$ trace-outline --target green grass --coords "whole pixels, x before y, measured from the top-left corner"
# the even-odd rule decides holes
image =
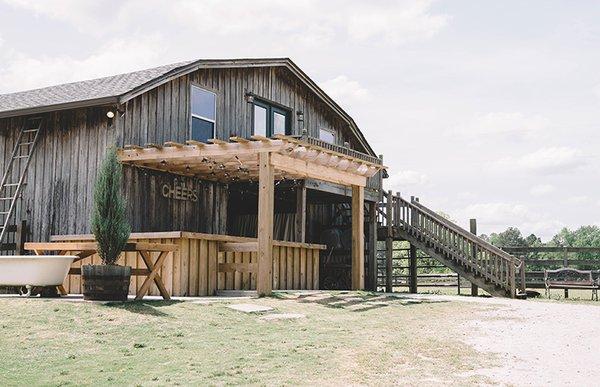
[[[265,384],[421,384],[444,383],[474,384],[487,381],[470,375],[473,370],[492,365],[493,360],[489,355],[481,356],[459,340],[464,333],[460,327],[472,314],[486,306],[465,303],[427,302],[416,303],[365,293],[334,294],[323,300],[288,295],[243,301],[275,307],[275,312],[303,313],[307,318],[284,321],[265,321],[255,314],[246,314],[228,309],[226,303],[196,304],[189,302],[139,302],[105,304],[36,299],[0,299],[1,328],[0,345],[0,385],[66,385]]]

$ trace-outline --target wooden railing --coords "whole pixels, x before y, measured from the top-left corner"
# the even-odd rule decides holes
[[[176,244],[179,250],[169,253],[160,271],[160,275],[168,292],[173,296],[201,296],[212,295],[221,290],[256,290],[257,238],[178,231],[165,232],[133,233],[129,236],[131,241]],[[326,249],[326,245],[280,241],[273,241],[273,265],[272,269],[273,289],[284,290],[310,290],[319,289],[319,251]],[[123,252],[117,264],[131,266],[134,270],[146,268],[136,252]],[[80,242],[94,240],[93,235],[58,235],[50,237],[52,242]],[[80,294],[82,290],[80,275],[69,275],[64,284],[65,289],[70,293]],[[86,264],[96,264],[100,262],[100,257],[96,254],[74,264],[71,269],[77,269]],[[130,295],[135,293],[146,277],[141,275],[132,277],[130,285]],[[149,295],[160,295],[158,288],[153,283],[149,291]]]
[[[390,194],[384,196],[384,200],[381,204],[379,220],[381,225],[401,229],[415,238],[442,252],[449,258],[466,268],[472,273],[503,289],[512,297],[517,296],[517,285],[519,281],[521,293],[525,291],[523,280],[517,281],[517,276],[522,277],[524,273],[524,266],[520,260],[487,242],[422,205],[416,200],[408,201],[399,196],[394,196]],[[392,225],[387,224],[391,219]],[[387,212],[391,210],[391,217]]]

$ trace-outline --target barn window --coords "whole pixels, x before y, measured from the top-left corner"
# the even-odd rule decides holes
[[[191,114],[192,118],[191,133],[191,139],[198,141],[205,141],[215,137],[216,111],[216,94],[212,92],[193,85],[191,87]]]
[[[321,128],[320,130],[319,137],[321,140],[332,144],[335,144],[335,133],[333,130],[329,129]]]
[[[290,111],[280,107],[261,101],[254,99],[253,102],[253,131],[254,135],[259,135],[267,137],[271,137],[277,134],[290,134]]]

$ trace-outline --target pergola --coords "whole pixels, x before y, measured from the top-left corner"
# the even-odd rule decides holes
[[[258,181],[258,259],[257,292],[261,295],[271,294],[272,280],[272,260],[274,205],[274,180],[311,178],[352,187],[352,289],[364,289],[364,189],[367,179],[386,167],[350,154],[346,154],[291,137],[279,135],[271,139],[260,136],[253,136],[249,139],[234,137],[230,138],[230,142],[214,139],[206,143],[195,141],[188,141],[184,144],[168,141],[164,145],[148,144],[144,147],[130,145],[119,151],[119,160],[125,164],[186,176],[227,183],[241,181]]]

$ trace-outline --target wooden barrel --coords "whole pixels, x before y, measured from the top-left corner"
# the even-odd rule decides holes
[[[83,295],[85,300],[109,301],[127,301],[131,275],[131,267],[127,266],[109,265],[84,265],[82,268],[82,281]]]

